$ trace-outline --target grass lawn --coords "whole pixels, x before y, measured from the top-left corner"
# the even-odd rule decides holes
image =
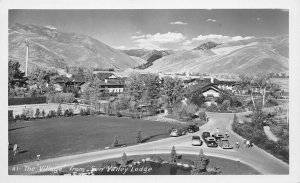
[[[208,156],[209,160],[208,168],[212,166],[221,167],[222,172],[221,175],[256,175],[261,174],[261,173],[249,166],[240,162],[230,160],[222,158]],[[74,168],[77,168],[81,170],[89,170],[92,168],[90,167],[100,168],[102,163],[105,162],[112,161],[116,161],[120,162],[121,161],[121,157],[117,158],[106,160],[88,163],[79,165],[75,165]],[[136,156],[131,156],[127,157],[127,161],[132,160],[136,161],[141,159],[144,158],[150,157],[150,155],[134,155]],[[159,170],[163,172],[151,172],[148,174],[153,174],[155,175],[159,174],[164,175],[169,175],[170,170]],[[193,161],[195,160],[196,156],[197,155],[191,155],[183,154],[182,157],[184,159],[189,159]],[[164,160],[168,160],[168,159],[170,155],[168,154],[159,154],[160,157]],[[69,173],[73,171],[70,171],[70,167],[62,168],[62,172]],[[190,172],[185,172],[179,171],[179,175],[180,174],[190,175]],[[47,174],[45,175],[49,175],[54,174],[51,172],[46,172],[42,173],[39,173],[42,175]]]
[[[140,129],[142,132],[142,136],[145,142],[152,141],[168,137],[169,135],[166,131],[171,127],[176,127],[180,125],[176,124],[171,124],[151,121],[102,116],[88,116],[84,117],[80,116],[73,116],[75,117],[63,118],[54,118],[37,120],[30,122],[18,122],[9,125],[9,143],[14,144],[18,144],[20,148],[20,153],[15,157],[11,156],[13,151],[9,150],[9,165],[12,165],[36,160],[36,155],[40,155],[41,159],[44,159],[73,154],[101,150],[111,145],[115,136],[118,136],[119,144],[124,144],[131,145],[136,144],[137,131]]]

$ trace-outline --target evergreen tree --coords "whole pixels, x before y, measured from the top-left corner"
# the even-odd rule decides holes
[[[58,106],[57,112],[57,116],[61,116],[62,114],[62,108],[60,103]]]
[[[141,131],[140,129],[137,133],[137,143],[142,143],[142,138]]]
[[[238,123],[239,122],[238,118],[236,114],[234,114],[233,123]]]
[[[126,153],[123,153],[121,160],[121,166],[126,166],[127,162],[127,158]]]
[[[43,108],[42,112],[42,116],[44,119],[45,115],[45,112]]]
[[[176,162],[177,156],[177,154],[174,146],[173,146],[170,154],[170,158],[169,159],[170,163],[172,163]]]
[[[194,164],[194,168],[192,170],[192,174],[198,174],[202,172],[206,172],[207,165],[209,164],[209,159],[206,157],[205,156],[203,152],[203,149],[200,149],[199,155],[196,158]]]
[[[118,140],[117,136],[115,136],[113,141],[112,146],[115,147],[118,145]]]

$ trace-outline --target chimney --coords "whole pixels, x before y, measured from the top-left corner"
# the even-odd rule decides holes
[[[106,78],[105,81],[106,84],[108,82]]]
[[[26,45],[26,57],[25,70],[25,75],[27,78],[28,74],[28,66],[29,52],[29,45]]]
[[[211,76],[211,83],[214,83],[214,78],[215,77]]]

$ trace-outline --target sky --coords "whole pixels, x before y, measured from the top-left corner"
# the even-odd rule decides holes
[[[78,10],[28,10],[9,10],[9,27],[12,27],[15,23],[26,24],[34,24],[44,26],[50,25],[54,27],[59,31],[76,33],[88,35],[112,47],[120,49],[135,49],[139,48],[152,49],[171,49],[176,50],[187,49],[191,49],[206,41],[225,42],[247,39],[254,37],[270,37],[284,35],[288,35],[289,31],[289,12],[285,10],[275,9],[195,9],[174,10],[152,9],[127,9]]]

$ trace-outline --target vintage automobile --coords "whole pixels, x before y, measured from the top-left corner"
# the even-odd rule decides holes
[[[201,136],[192,136],[192,145],[195,146],[201,146],[203,142],[202,141],[200,137]]]
[[[212,137],[213,137],[217,140],[225,137],[221,134],[219,133],[215,133],[217,134],[213,134]]]
[[[218,143],[217,143],[215,138],[213,137],[208,137],[203,141],[206,143],[208,147],[218,147]]]
[[[219,146],[223,149],[231,149],[234,147],[229,143],[228,139],[222,138],[221,138],[217,140]]]
[[[178,129],[173,129],[170,134],[171,137],[177,137],[185,134],[187,132],[182,131],[184,130]]]
[[[187,131],[190,133],[195,133],[193,132],[199,131],[199,127],[195,124],[196,125],[190,125],[187,127]]]
[[[202,135],[202,139],[206,139],[206,138],[211,136],[210,132],[203,132]]]

